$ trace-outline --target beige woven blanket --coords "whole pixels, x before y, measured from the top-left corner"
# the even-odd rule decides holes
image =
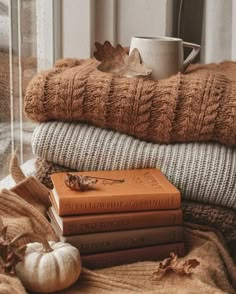
[[[182,276],[172,273],[167,274],[160,279],[156,279],[153,273],[158,269],[159,263],[150,261],[133,263],[133,264],[91,271],[83,268],[82,273],[78,281],[68,289],[56,293],[59,294],[103,294],[114,293],[118,294],[129,293],[138,293],[185,294],[197,294],[202,293],[206,294],[235,293],[236,289],[236,268],[225,247],[221,238],[211,231],[203,231],[187,228],[185,228],[185,237],[188,248],[188,253],[185,258],[181,258],[182,261],[194,258],[198,260],[200,264],[193,272],[190,276]],[[5,282],[4,289],[6,294],[12,294],[13,285],[15,293],[20,294],[25,293],[20,283],[16,280],[10,281],[0,275],[0,291],[1,289],[1,284]]]
[[[36,202],[32,201],[31,203],[27,202],[21,197],[15,193],[10,191],[6,189],[0,190],[0,229],[4,226],[8,226],[7,234],[10,239],[21,233],[25,232],[36,233],[34,234],[44,235],[47,240],[56,240],[58,239],[53,229],[50,224],[47,220],[38,209]],[[23,183],[24,187],[27,183]],[[27,241],[31,240],[29,237]]]
[[[162,143],[196,141],[216,141],[230,145],[236,145],[236,62],[225,62],[220,64],[204,65],[195,65],[190,67],[186,74],[178,74],[164,80],[154,81],[141,78],[121,78],[108,73],[99,72],[96,68],[98,62],[93,59],[82,61],[71,59],[67,59],[58,62],[53,69],[41,73],[34,78],[29,85],[25,97],[25,112],[29,119],[42,122],[50,120],[79,121],[87,122],[103,128],[110,128],[123,133],[129,134],[146,141]]]
[[[200,263],[191,276],[180,276],[170,273],[159,280],[155,280],[155,275],[153,278],[153,274],[157,269],[160,262],[143,262],[93,271],[84,269],[78,282],[70,289],[60,292],[62,294],[76,294],[83,293],[87,294],[124,293],[139,293],[192,294],[205,293],[203,294],[235,293],[236,289],[236,268],[228,253],[219,237],[215,233],[208,231],[203,231],[187,228],[185,230],[185,237],[188,248],[188,255],[181,260],[196,258]]]
[[[87,294],[124,293],[164,293],[168,294],[185,293],[202,293],[206,294],[221,293],[235,293],[236,289],[236,267],[231,257],[221,236],[207,228],[192,227],[186,224],[185,231],[185,242],[187,250],[187,255],[182,260],[196,258],[200,263],[191,276],[181,276],[171,273],[164,276],[158,281],[153,274],[159,266],[159,262],[153,262],[149,261],[92,271],[83,268],[82,274],[77,283],[70,288],[59,293],[64,294],[75,294],[83,293]],[[0,209],[1,221],[9,226],[9,236],[13,237],[23,230],[27,230],[31,228],[34,232],[41,234],[49,233],[54,239],[50,226],[41,213],[35,210],[39,207],[36,201],[27,198],[30,203],[28,203],[15,194],[4,189],[0,194]],[[25,293],[20,283],[17,280],[11,281],[2,275],[0,278],[0,288],[4,287],[4,293],[12,293],[13,286],[15,293]],[[26,185],[25,180],[22,185]]]

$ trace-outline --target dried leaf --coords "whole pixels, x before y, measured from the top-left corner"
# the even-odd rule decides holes
[[[200,263],[195,259],[188,259],[190,260],[186,260],[183,264],[182,272],[183,271],[181,274],[191,274],[193,268],[196,268]]]
[[[151,74],[152,70],[148,68],[143,64],[141,62],[141,58],[138,49],[134,48],[130,55],[128,55],[125,49],[119,44],[114,48],[107,40],[103,45],[99,43],[95,43],[97,50],[94,54],[95,58],[102,62],[97,67],[100,71],[105,72],[114,73],[120,76],[126,77],[143,76],[147,76]]]
[[[5,226],[1,229],[0,234],[0,243],[1,241],[6,239],[7,227],[8,226]]]
[[[92,178],[85,176],[80,175],[76,175],[69,173],[67,173],[65,179],[65,184],[70,188],[74,190],[84,191],[87,190],[93,189],[93,183],[94,185],[97,181],[97,179]]]
[[[11,274],[15,274],[15,267],[18,262],[22,261],[25,255],[26,247],[26,245],[18,245],[17,243],[13,243],[6,237],[7,227],[5,227],[1,230],[0,235],[0,272],[3,273]]]
[[[170,257],[165,259],[161,262],[160,261],[159,267],[153,274],[154,277],[158,279],[159,279],[164,275],[167,273],[172,272],[173,272],[179,275],[189,275],[192,273],[192,269],[197,267],[200,263],[195,259],[190,259],[183,262],[182,262],[178,260],[178,256],[173,253],[170,253]]]
[[[103,45],[98,42],[95,42],[95,46],[97,50],[97,51],[94,52],[94,57],[99,61],[103,61],[116,55],[116,51],[120,49],[113,47],[109,41],[105,41]],[[116,45],[119,46],[121,45]]]
[[[4,273],[4,263],[2,258],[0,255],[0,274]]]

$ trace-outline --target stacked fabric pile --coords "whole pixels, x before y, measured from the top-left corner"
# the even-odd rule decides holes
[[[54,172],[70,170],[86,171],[91,170],[108,170],[159,167],[172,183],[181,191],[185,220],[215,227],[222,232],[232,249],[236,244],[236,127],[236,63],[226,62],[219,65],[198,65],[190,67],[186,74],[179,74],[165,80],[153,81],[140,78],[120,78],[108,73],[100,72],[96,69],[97,61],[92,59],[84,61],[66,59],[57,63],[54,68],[35,77],[29,85],[25,98],[25,113],[31,119],[42,123],[34,131],[32,142],[33,152],[39,157],[36,164],[36,175],[47,187],[52,188],[49,175]]]

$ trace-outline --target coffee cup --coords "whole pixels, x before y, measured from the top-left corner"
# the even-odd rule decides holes
[[[152,69],[152,73],[151,78],[157,80],[167,78],[179,72],[183,72],[193,61],[199,52],[201,46],[196,44],[185,42],[182,39],[169,37],[140,37],[136,36],[132,38],[129,52],[131,53],[134,48],[138,49],[141,56],[142,62],[148,67]],[[190,53],[184,61],[183,56],[184,47],[188,47],[192,49]]]

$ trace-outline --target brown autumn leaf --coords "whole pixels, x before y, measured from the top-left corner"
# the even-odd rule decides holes
[[[97,51],[94,52],[94,57],[99,61],[103,61],[107,59],[108,58],[113,57],[114,53],[115,55],[118,48],[113,47],[109,41],[105,41],[104,44],[98,43],[100,42],[95,42],[95,46],[97,50]]]
[[[110,42],[106,41],[103,45],[97,42],[95,44],[97,50],[94,54],[95,58],[101,62],[97,67],[100,71],[105,72],[114,73],[118,75],[123,77],[146,76],[150,75],[153,71],[145,66],[147,65],[141,63],[141,58],[138,49],[134,48],[130,55],[127,54],[127,50],[125,49],[119,44],[115,47],[112,46]]]
[[[13,275],[15,274],[15,270],[16,264],[23,260],[25,253],[26,249],[26,245],[21,245],[13,243],[12,240],[7,237],[7,226],[4,227],[0,229],[0,273],[4,273],[6,274]]]
[[[89,190],[93,189],[93,183],[94,185],[97,181],[97,179],[91,178],[86,176],[71,174],[72,173],[67,173],[65,179],[65,184],[70,188],[74,190],[83,191]]]
[[[115,179],[100,177],[86,176],[73,174],[71,173],[67,173],[65,177],[65,184],[70,188],[74,190],[78,190],[82,191],[94,189],[93,183],[94,184],[95,184],[99,181],[97,180],[103,180],[103,184],[104,184],[108,181],[109,183],[110,181],[114,183],[122,183],[126,180],[122,179]]]
[[[160,262],[159,267],[153,274],[154,277],[158,279],[159,279],[164,275],[167,273],[172,272],[173,272],[179,275],[189,275],[192,273],[192,269],[197,267],[200,263],[195,259],[190,259],[182,262],[178,260],[178,256],[173,253],[170,253],[170,257],[167,258]]]

